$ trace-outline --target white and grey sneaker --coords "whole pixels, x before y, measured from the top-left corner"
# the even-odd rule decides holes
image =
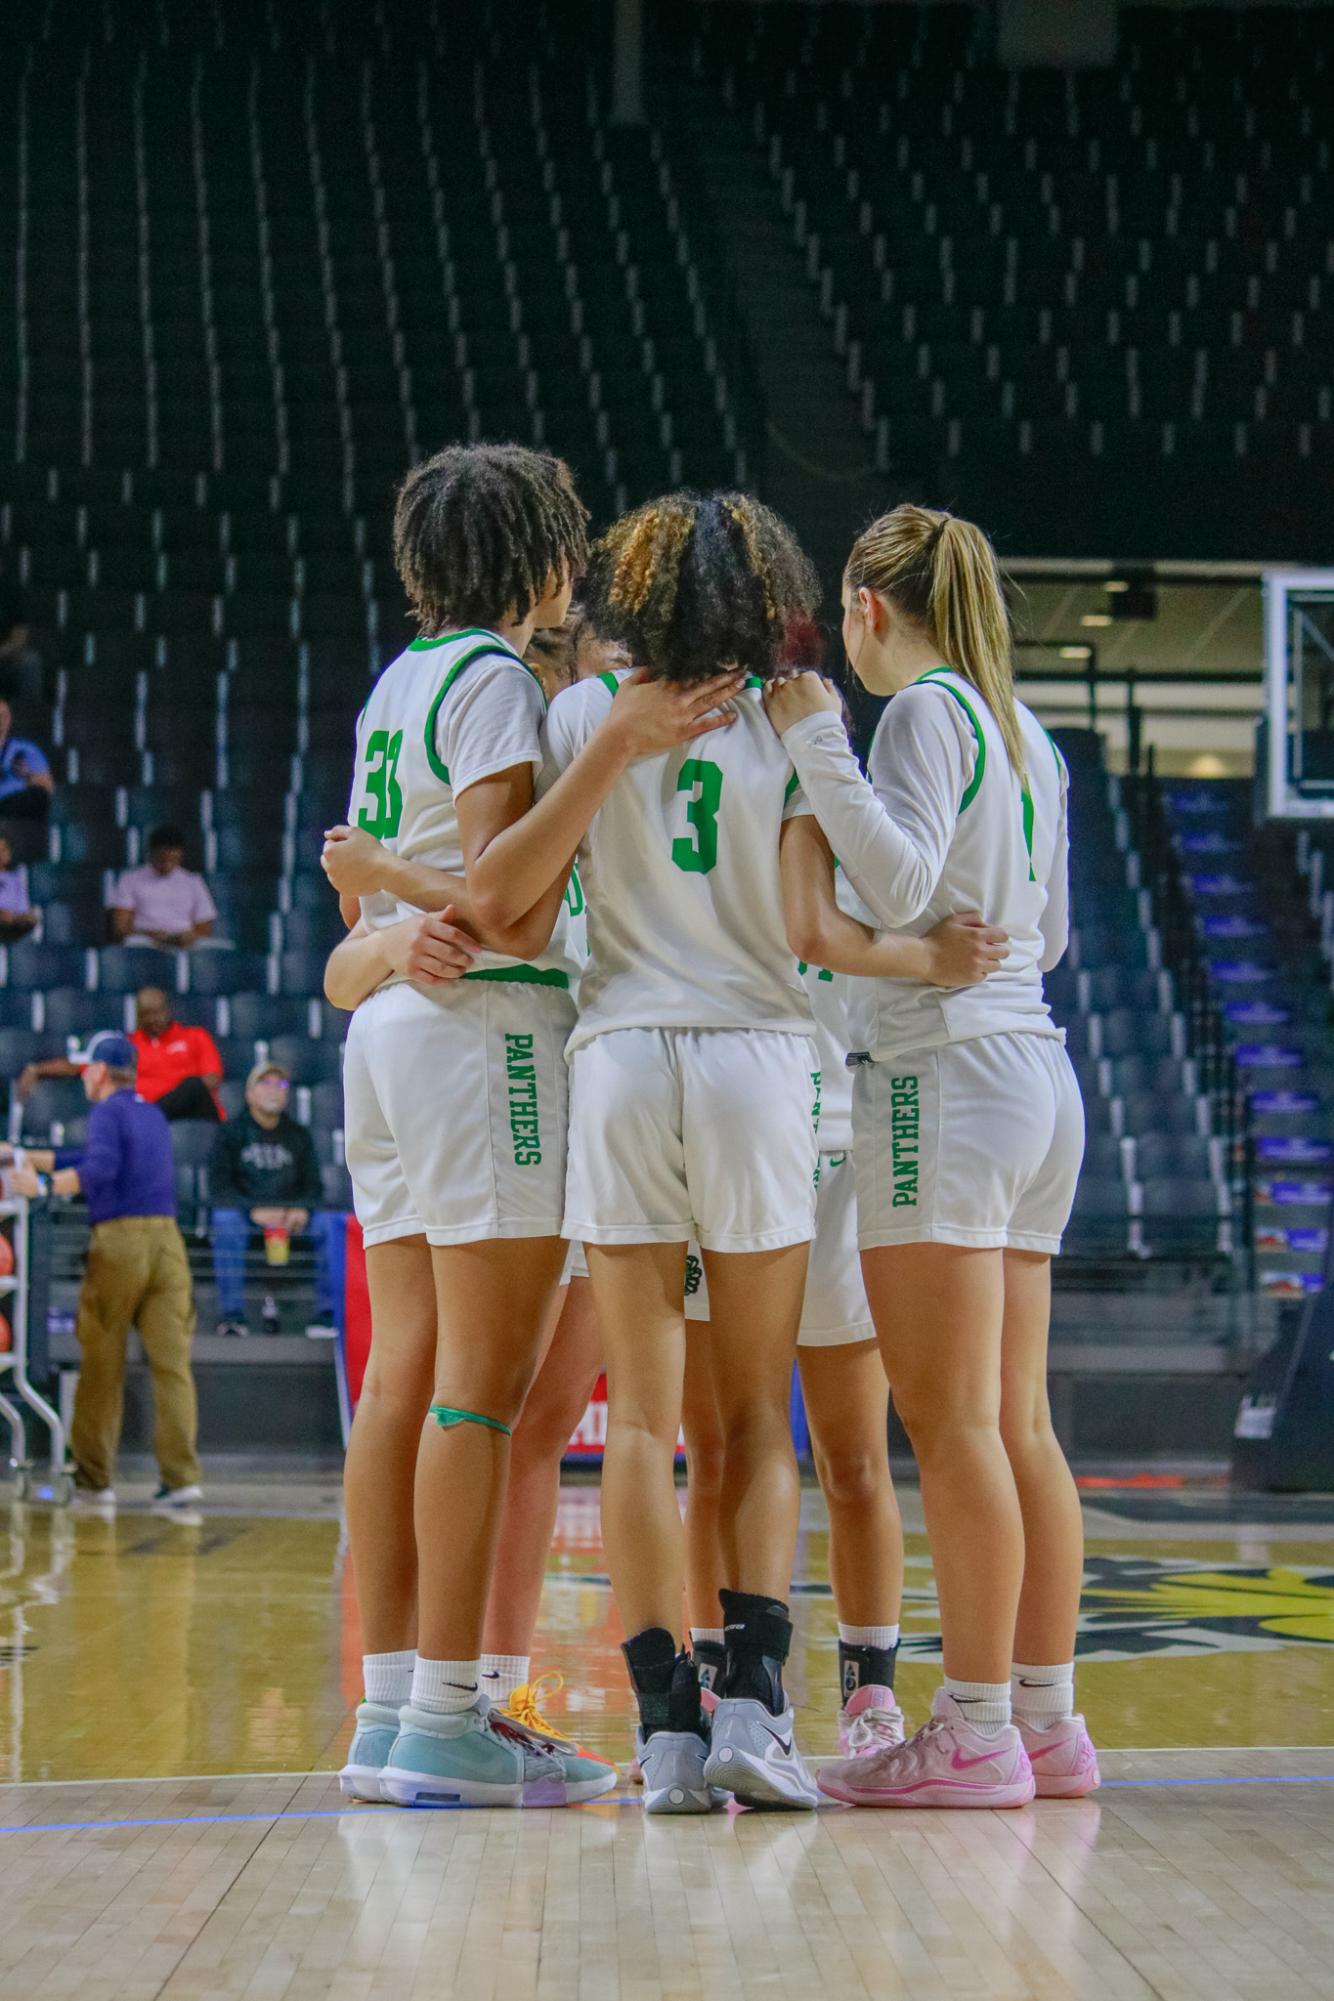
[[[774,1716],[758,1699],[722,1697],[712,1717],[712,1741],[704,1772],[706,1781],[730,1794],[743,1806],[811,1811],[819,1805],[819,1793],[795,1743],[794,1714],[790,1702],[781,1716]]]
[[[190,1509],[197,1507],[204,1499],[202,1487],[193,1483],[177,1488],[171,1488],[163,1481],[154,1493],[152,1505],[156,1508],[169,1510]]]
[[[709,1813],[721,1801],[705,1780],[705,1766],[710,1747],[697,1732],[656,1731],[646,1740],[641,1731],[636,1731],[636,1758],[644,1791],[644,1812],[656,1814]]]

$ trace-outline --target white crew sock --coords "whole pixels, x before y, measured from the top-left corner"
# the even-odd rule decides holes
[[[1015,1663],[1011,1672],[1012,1703],[1016,1719],[1034,1729],[1047,1731],[1059,1722],[1067,1720],[1074,1714],[1074,1666],[1073,1662],[1052,1666],[1039,1666]]]
[[[530,1656],[512,1656],[484,1652],[481,1661],[481,1689],[495,1707],[503,1707],[515,1689],[530,1679]]]
[[[983,1736],[996,1735],[1011,1723],[1011,1691],[1009,1682],[987,1684],[955,1679],[947,1674],[944,1678],[943,1693],[954,1700],[967,1724]]]
[[[689,1635],[692,1645],[703,1643],[710,1643],[721,1646],[725,1644],[725,1632],[723,1627],[707,1628],[696,1628],[692,1626],[689,1630]]]
[[[409,1701],[416,1656],[414,1649],[363,1655],[363,1677],[365,1701],[386,1707],[399,1708]]]
[[[838,1636],[841,1643],[850,1646],[869,1646],[884,1650],[893,1650],[900,1642],[900,1624],[859,1626],[846,1624],[840,1621],[838,1625]]]
[[[413,1673],[410,1700],[413,1709],[442,1714],[459,1713],[475,1706],[481,1691],[481,1661],[434,1661],[418,1656]]]

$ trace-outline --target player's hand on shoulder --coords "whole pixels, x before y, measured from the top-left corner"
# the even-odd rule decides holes
[[[327,877],[340,895],[360,896],[374,894],[382,885],[383,851],[379,842],[365,831],[340,824],[327,830],[320,862]]]
[[[736,718],[729,701],[744,685],[745,675],[739,671],[726,672],[692,684],[651,678],[645,670],[637,669],[620,683],[604,728],[614,732],[629,757],[638,758],[662,752],[699,736],[730,725]]]
[[[390,959],[393,969],[413,981],[428,985],[444,984],[460,978],[470,970],[480,948],[474,939],[450,921],[454,915],[454,906],[447,906],[443,911],[405,920],[390,929]]]
[[[804,671],[768,681],[763,692],[764,709],[780,738],[790,728],[807,716],[825,712],[842,717],[842,698],[832,682],[814,671]]]
[[[979,912],[965,912],[949,916],[926,935],[925,941],[931,954],[933,967],[930,984],[945,988],[961,988],[980,983],[1003,965],[1009,949],[1008,933],[989,924]]]

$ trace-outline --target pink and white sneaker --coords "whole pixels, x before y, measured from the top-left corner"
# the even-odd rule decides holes
[[[1019,1722],[1018,1727],[1032,1769],[1038,1798],[1083,1798],[1098,1788],[1101,1782],[1097,1756],[1083,1716],[1077,1714],[1042,1731]]]
[[[867,1684],[856,1689],[839,1715],[839,1749],[843,1758],[864,1757],[877,1751],[895,1748],[905,1740],[905,1718],[892,1690],[881,1685]]]
[[[985,1736],[968,1724],[951,1698],[941,1689],[934,1698],[932,1719],[907,1742],[865,1755],[822,1765],[816,1778],[821,1792],[853,1806],[910,1808],[937,1807],[998,1809],[1024,1806],[1035,1797],[1034,1778],[1019,1731],[1012,1724],[993,1736]]]

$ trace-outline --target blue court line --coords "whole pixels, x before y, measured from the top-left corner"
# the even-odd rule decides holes
[[[251,1813],[110,1820],[58,1823],[35,1823],[0,1826],[0,1838],[54,1832],[133,1830],[160,1827],[198,1826],[357,1817],[376,1812],[372,1802],[335,1809],[317,1810],[292,1809]],[[1103,1781],[1101,1789],[1186,1789],[1221,1786],[1334,1784],[1334,1773],[1314,1775],[1254,1775],[1184,1779],[1128,1779]],[[584,1803],[589,1808],[641,1804],[641,1794],[613,1795]],[[408,1812],[488,1811],[492,1809],[461,1802],[451,1806],[392,1810],[396,1814]]]

